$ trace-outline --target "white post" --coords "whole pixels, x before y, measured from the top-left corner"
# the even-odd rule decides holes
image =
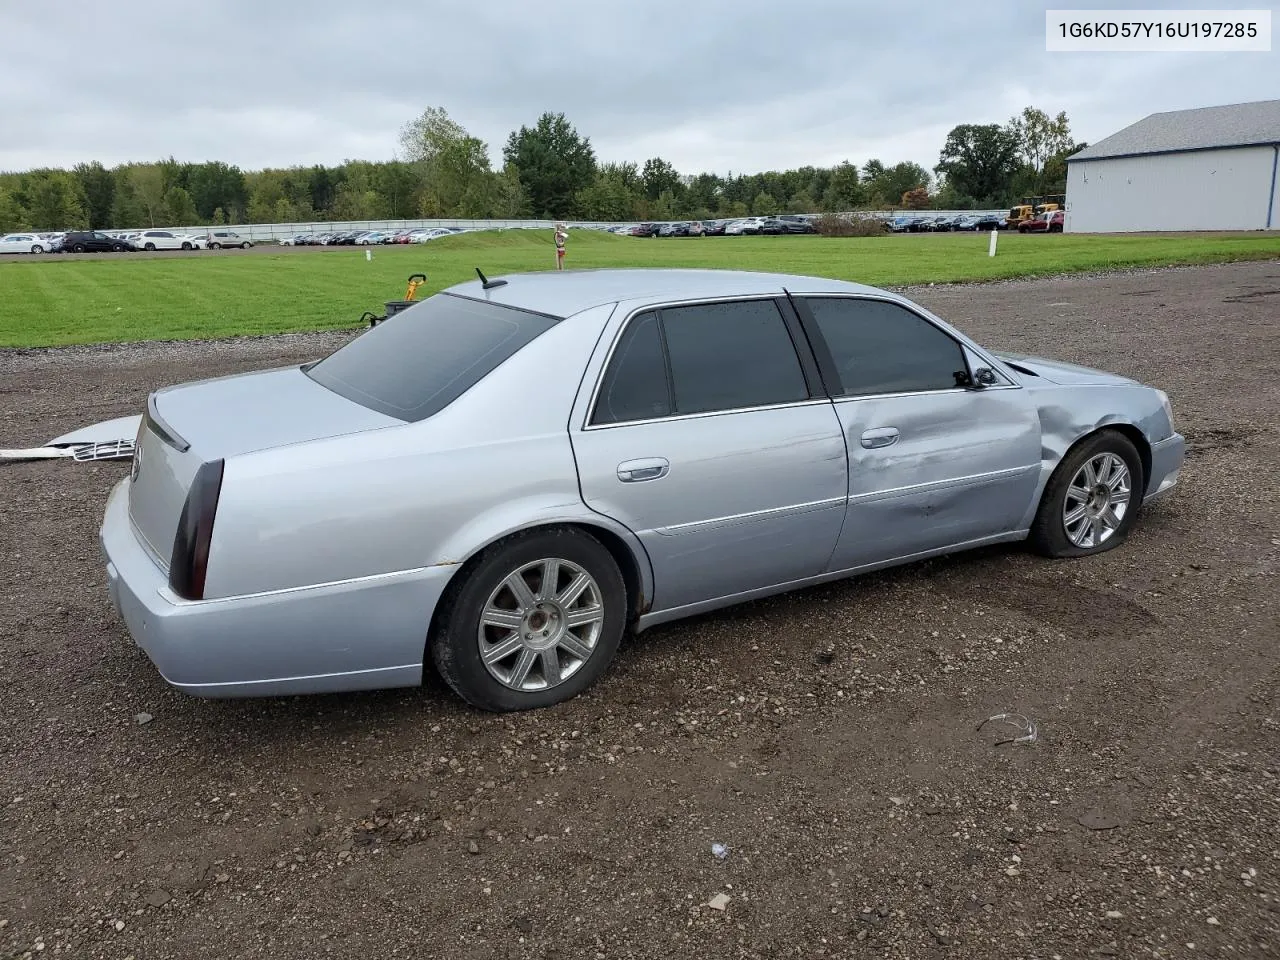
[[[372,254],[371,250],[365,249],[366,261],[372,261]]]
[[[988,252],[989,257],[993,257],[996,255],[998,234],[998,229],[992,229],[990,233],[989,251]]]

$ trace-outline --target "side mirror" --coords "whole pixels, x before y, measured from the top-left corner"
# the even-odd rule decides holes
[[[995,374],[989,367],[979,367],[974,372],[974,376],[975,384],[980,387],[984,387],[993,385],[998,382]]]

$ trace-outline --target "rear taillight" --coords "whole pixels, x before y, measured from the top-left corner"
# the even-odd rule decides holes
[[[172,551],[169,575],[170,588],[179,596],[188,600],[203,600],[213,525],[223,477],[224,460],[218,459],[204,463],[197,469],[180,516]]]

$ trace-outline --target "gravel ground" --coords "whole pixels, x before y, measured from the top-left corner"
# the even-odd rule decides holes
[[[46,462],[0,467],[0,956],[182,958],[243,956],[586,957],[1260,957],[1280,954],[1280,659],[1276,576],[1279,558],[1280,262],[912,291],[917,298],[990,345],[1100,366],[1166,387],[1192,450],[1177,493],[1146,510],[1127,546],[1087,561],[1049,562],[1015,548],[975,552],[761,602],[647,632],[626,647],[605,682],[574,702],[533,714],[493,716],[470,711],[433,681],[423,690],[238,702],[199,701],[168,690],[109,608],[95,534],[106,493],[128,465]],[[147,391],[177,381],[314,357],[342,339],[332,334],[195,344],[0,352],[0,429],[6,446],[37,443],[70,428],[140,409]],[[997,743],[1008,731],[979,722],[1007,710],[1029,715],[1039,728],[1035,743]]]

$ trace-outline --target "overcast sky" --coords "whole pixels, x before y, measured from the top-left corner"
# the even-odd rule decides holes
[[[217,0],[201,4],[146,0],[109,3],[0,1],[0,170],[175,157],[182,161],[225,160],[246,169],[393,157],[400,126],[428,106],[439,106],[486,143],[497,166],[508,133],[548,110],[564,112],[604,161],[665,157],[681,171],[751,172],[810,164],[912,160],[932,170],[948,129],[959,123],[1002,123],[1028,104],[1068,114],[1076,140],[1094,142],[1152,112],[1280,97],[1280,52],[1224,54],[1046,54],[1044,9],[1070,4],[980,0],[631,0],[485,0],[470,4],[389,0]],[[1076,7],[1123,9],[1144,6],[1096,0]],[[1161,0],[1159,7],[1207,8],[1215,3]],[[1233,7],[1270,8],[1277,24],[1276,6],[1254,0]]]

